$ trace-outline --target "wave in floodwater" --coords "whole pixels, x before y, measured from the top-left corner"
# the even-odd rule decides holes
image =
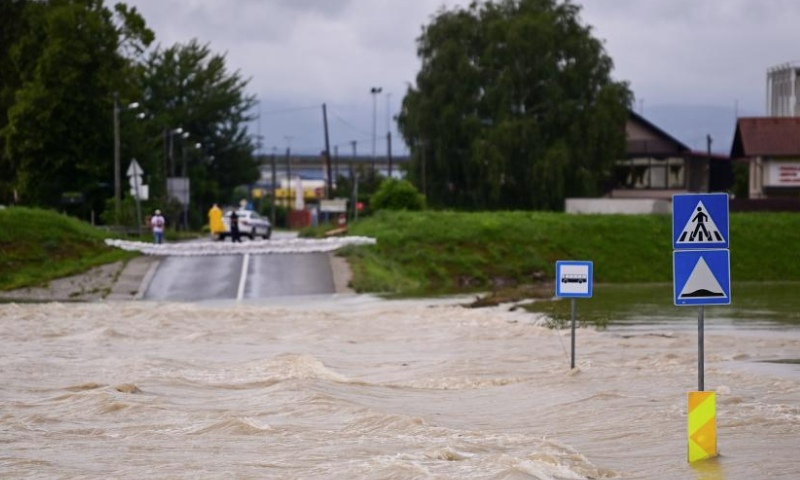
[[[420,301],[366,301],[356,304],[350,299],[310,300],[290,307],[230,305],[217,307],[155,303],[0,305],[0,478],[138,478],[396,479],[772,478],[799,478],[800,465],[795,458],[800,445],[800,379],[748,367],[772,358],[795,358],[800,338],[791,332],[708,333],[706,386],[716,391],[721,458],[697,471],[686,464],[686,391],[693,390],[696,377],[696,340],[690,332],[618,333],[578,329],[578,369],[568,369],[569,332],[542,328],[541,318],[497,308],[477,310]]]
[[[309,253],[322,253],[334,251],[346,246],[355,245],[376,245],[376,240],[370,237],[356,236],[345,236],[320,239],[292,238],[275,239],[240,243],[212,242],[189,242],[156,244],[143,242],[114,239],[109,239],[105,241],[107,245],[129,251],[139,252],[148,255],[171,256],[202,256],[248,254],[286,254]]]

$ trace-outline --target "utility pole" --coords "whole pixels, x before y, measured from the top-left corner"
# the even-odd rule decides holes
[[[286,185],[287,193],[287,209],[290,205],[290,196],[289,192],[291,191],[291,181],[292,177],[291,160],[291,148],[287,146],[286,153],[287,182],[287,187]]]
[[[174,152],[174,134],[172,130],[170,130],[169,133],[169,177],[175,177]]]
[[[287,178],[287,183],[286,187],[287,193],[286,198],[286,202],[287,210],[290,206],[290,196],[289,192],[291,189],[291,180],[292,176],[291,161],[291,143],[294,136],[283,136],[287,143],[287,146],[285,155]],[[287,217],[287,227],[288,225],[288,215]]]
[[[387,142],[388,178],[392,178],[392,169],[393,165],[392,152],[391,129],[391,106],[390,101],[392,93],[386,93],[386,120]]]
[[[271,222],[274,228],[276,220],[276,208],[275,204],[276,198],[276,159],[275,150],[274,146],[272,150],[271,161],[271,176],[272,174],[271,183],[272,187],[271,204]]]
[[[335,144],[334,149],[334,158],[335,162],[334,163],[335,177],[338,178],[340,170],[339,159],[339,146]]]
[[[116,223],[119,224],[121,213],[121,201],[122,197],[121,188],[121,181],[120,177],[121,173],[120,158],[120,125],[119,116],[120,112],[119,101],[119,96],[118,92],[114,92],[113,97],[113,124],[114,146],[114,174],[115,196],[115,203]]]
[[[392,148],[391,131],[387,131],[387,146],[388,168],[388,177],[392,179],[392,169],[393,165],[392,152]]]
[[[331,199],[332,193],[332,183],[331,160],[329,141],[329,136],[326,105],[324,102],[322,106],[323,114],[324,125],[325,143],[325,155],[327,178],[326,192],[325,199]]]
[[[427,198],[426,173],[426,152],[425,143],[422,141],[419,142],[421,154],[421,181],[422,191],[423,195]]]
[[[357,155],[357,141],[351,141],[352,151],[352,158],[350,162],[350,179],[352,183],[352,208],[353,213],[351,219],[357,218],[356,208],[357,198],[357,191],[355,186],[357,181],[357,175],[356,170],[354,167]]]
[[[706,184],[707,188],[704,190],[708,192],[711,190],[710,172],[711,160],[712,153],[711,150],[711,146],[713,141],[711,135],[707,134],[706,138],[707,144],[707,155],[708,159],[707,164],[705,170],[704,180],[708,179]],[[701,191],[703,190],[701,187]]]
[[[188,174],[187,169],[186,144],[186,137],[182,135],[182,140],[181,147],[182,153],[182,176],[185,180]],[[189,203],[184,207],[183,216],[183,227],[184,231],[188,231],[188,219]]]
[[[163,133],[163,166],[164,188],[164,195],[168,197],[168,188],[169,166],[168,160],[169,156],[168,137],[169,133],[169,128],[164,128]]]
[[[376,126],[377,118],[376,120],[377,110],[377,95],[382,92],[382,87],[372,87],[370,91],[372,95],[373,101],[373,118],[372,141],[372,162],[373,176],[375,172],[376,152]]]

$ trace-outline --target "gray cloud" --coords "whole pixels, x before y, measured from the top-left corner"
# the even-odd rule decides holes
[[[210,42],[213,50],[227,52],[230,67],[252,78],[250,89],[262,99],[262,111],[329,102],[331,110],[357,129],[335,119],[331,125],[336,142],[344,143],[372,130],[372,100],[369,94],[370,86],[380,86],[392,93],[391,102],[396,112],[407,82],[414,80],[418,67],[415,40],[440,6],[467,5],[465,0],[127,0],[139,8],[163,45],[195,38]],[[800,17],[800,2],[793,0],[584,0],[582,15],[615,61],[615,78],[629,80],[637,97],[645,99],[645,112],[648,105],[681,104],[731,106],[737,101],[743,110],[759,113],[763,108],[765,68],[800,57],[797,22]],[[279,115],[261,118],[267,145],[285,146],[284,135],[294,135],[293,145],[316,152],[321,145],[320,114],[312,109],[283,117]],[[379,130],[385,130],[385,97],[379,99]]]

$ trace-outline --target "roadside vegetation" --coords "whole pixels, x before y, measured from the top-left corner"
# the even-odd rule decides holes
[[[672,272],[671,217],[666,215],[574,215],[546,212],[489,212],[473,213],[430,211],[420,212],[382,211],[351,226],[349,234],[376,237],[377,246],[350,248],[341,252],[351,263],[354,275],[352,286],[359,292],[382,292],[408,295],[500,290],[511,299],[531,296],[531,292],[519,286],[552,283],[555,261],[561,259],[582,259],[594,261],[595,283],[671,283]],[[796,245],[800,244],[800,215],[788,213],[742,213],[730,215],[732,274],[735,281],[800,281],[800,256],[796,252]]]
[[[104,241],[110,234],[74,218],[51,211],[18,207],[0,210],[0,291],[45,284],[50,280],[81,273],[93,267],[121,260],[126,260],[137,255],[119,249],[107,247]]]

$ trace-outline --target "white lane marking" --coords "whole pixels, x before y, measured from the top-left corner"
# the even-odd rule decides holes
[[[244,292],[245,288],[249,263],[250,254],[246,253],[244,256],[241,273],[240,280],[238,288],[237,297],[237,302],[243,299]]]

